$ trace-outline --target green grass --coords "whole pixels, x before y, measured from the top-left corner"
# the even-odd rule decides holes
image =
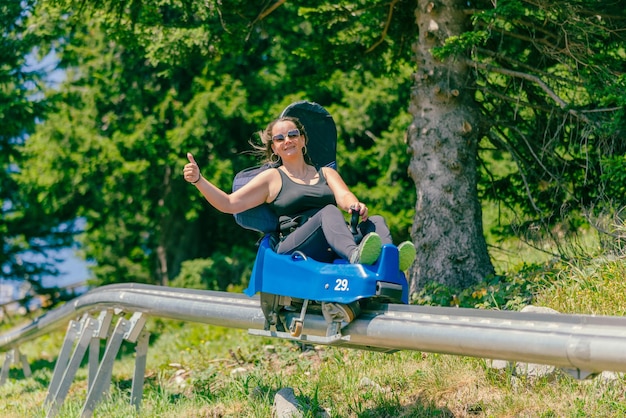
[[[146,327],[152,332],[141,413],[134,411],[129,400],[134,360],[133,345],[124,345],[114,367],[112,388],[109,395],[96,408],[95,417],[271,417],[274,396],[280,388],[293,387],[306,417],[322,416],[322,411],[332,417],[619,417],[626,415],[626,381],[623,377],[611,382],[600,380],[578,381],[561,371],[539,378],[531,379],[515,376],[509,371],[491,369],[483,359],[408,351],[387,354],[339,348],[306,346],[288,341],[249,336],[245,331],[191,323],[151,319]],[[624,313],[623,297],[626,289],[623,278],[626,262],[620,259],[597,260],[584,266],[563,265],[558,268],[535,269],[525,277],[535,284],[537,272],[551,272],[535,288],[535,301],[561,311],[620,315]],[[63,338],[63,331],[39,338],[21,348],[33,366],[33,376],[25,380],[18,369],[12,369],[10,381],[0,389],[0,417],[45,417],[42,405],[52,373],[52,363]],[[77,375],[59,417],[78,417],[86,396],[86,372],[83,367]]]
[[[611,258],[598,258],[585,263],[570,263],[557,272],[554,278],[536,297],[536,304],[550,307],[564,313],[572,313],[626,316],[626,260],[621,258]]]
[[[113,382],[109,395],[97,406],[95,417],[271,417],[274,396],[281,388],[292,387],[300,403],[304,416],[358,417],[626,417],[626,380],[622,375],[611,381],[596,378],[580,382],[559,369],[545,377],[531,378],[516,376],[509,370],[492,369],[484,359],[409,351],[387,354],[341,348],[303,345],[287,341],[251,336],[241,330],[151,318],[146,326],[151,336],[141,412],[137,413],[129,404],[134,362],[134,346],[125,342],[113,370]],[[618,257],[600,257],[589,261],[565,262],[546,261],[527,263],[511,260],[507,272],[461,292],[435,285],[420,294],[421,302],[491,309],[519,309],[528,303],[550,307],[561,312],[624,316],[626,312],[626,259]],[[12,368],[8,382],[0,388],[0,417],[45,417],[43,403],[64,334],[63,329],[32,341],[19,348],[27,356],[33,371],[32,377],[24,378],[20,369]],[[86,398],[87,372],[83,366],[76,376],[59,417],[78,417]]]
[[[407,351],[388,354],[328,347],[309,347],[289,342],[248,336],[244,331],[192,324],[166,322],[155,326],[166,331],[151,345],[141,414],[137,414],[129,404],[130,379],[133,362],[132,354],[128,350],[116,364],[111,395],[98,405],[94,416],[109,417],[271,417],[274,394],[281,388],[292,386],[306,416],[319,416],[323,408],[331,417],[520,417],[572,417],[577,416],[620,417],[626,412],[624,393],[626,383],[624,379],[609,383],[596,380],[579,382],[561,372],[535,380],[514,378],[510,372],[490,369],[482,359]],[[16,376],[0,390],[0,417],[43,417],[42,404],[51,372],[43,367],[35,371],[33,377],[26,379]],[[65,417],[78,417],[86,396],[86,374],[81,370],[59,415]],[[28,350],[29,356],[35,355],[36,348],[34,343]],[[232,374],[235,369],[246,369],[241,374]]]

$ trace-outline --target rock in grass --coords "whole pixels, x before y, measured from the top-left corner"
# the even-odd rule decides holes
[[[292,388],[282,388],[275,395],[273,408],[274,410],[274,418],[302,418],[303,416],[300,406],[296,398]]]

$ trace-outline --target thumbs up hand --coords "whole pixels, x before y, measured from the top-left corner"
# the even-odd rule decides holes
[[[188,152],[187,157],[189,161],[184,167],[183,172],[184,179],[188,182],[195,184],[199,182],[202,177],[200,173],[199,167],[194,158],[192,154]]]

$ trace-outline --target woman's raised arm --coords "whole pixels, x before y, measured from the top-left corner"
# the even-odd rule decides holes
[[[260,205],[268,200],[272,173],[267,170],[258,175],[245,185],[233,193],[229,194],[220,189],[207,180],[201,175],[199,167],[192,154],[187,152],[187,157],[189,161],[184,167],[183,172],[184,179],[190,183],[195,185],[209,203],[218,210],[222,212],[232,214],[242,212],[246,210]]]

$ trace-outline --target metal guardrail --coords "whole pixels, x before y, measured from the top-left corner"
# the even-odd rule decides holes
[[[130,283],[103,286],[92,290],[43,315],[26,325],[15,328],[0,336],[0,352],[7,351],[39,336],[64,326],[71,320],[79,317],[83,314],[97,312],[108,309],[115,309],[127,312],[141,312],[151,316],[219,325],[235,328],[263,328],[264,318],[259,306],[259,301],[244,295],[230,293],[176,288]]]
[[[552,365],[572,371],[579,377],[604,371],[626,372],[626,318],[594,316],[476,310],[472,309],[429,307],[410,305],[382,305],[365,311],[342,331],[343,339],[334,341],[333,344],[360,349],[371,349],[381,351],[411,350]],[[6,359],[19,359],[19,345],[69,323],[68,334],[56,366],[47,400],[51,405],[47,415],[53,416],[62,402],[89,342],[99,338],[109,338],[107,349],[96,371],[98,355],[90,352],[90,389],[83,416],[90,416],[99,397],[110,383],[110,373],[114,356],[122,338],[138,344],[137,364],[135,378],[142,385],[147,339],[142,330],[146,317],[150,316],[210,324],[233,328],[249,329],[251,333],[263,329],[265,321],[258,299],[231,293],[172,288],[137,284],[117,284],[95,289],[21,327],[16,328],[0,337],[0,351],[8,351]],[[318,342],[313,336],[325,336],[327,325],[322,316],[306,314],[302,341]],[[111,313],[135,313],[129,321],[121,315],[113,333],[106,329],[111,322]],[[141,388],[133,387],[132,401],[139,408]],[[89,316],[100,312],[100,320],[96,321]],[[74,321],[82,315],[81,323]]]

